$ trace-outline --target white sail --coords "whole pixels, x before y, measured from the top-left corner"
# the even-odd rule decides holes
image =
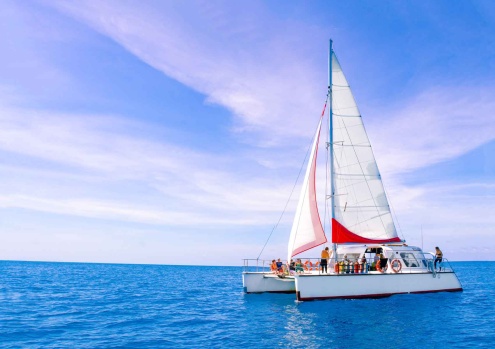
[[[288,261],[293,256],[324,243],[327,241],[321,222],[317,206],[315,179],[316,164],[318,147],[320,133],[322,122],[321,117],[319,122],[313,143],[304,180],[302,186],[298,204],[293,223],[289,240],[288,249]]]
[[[332,51],[332,98],[333,120],[333,166],[335,220],[348,231],[362,238],[358,239],[338,235],[344,235],[343,230],[335,229],[335,224],[332,224],[333,228],[332,241],[340,243],[345,242],[365,242],[366,239],[399,241],[380,175],[362,119],[349,85],[335,54]]]

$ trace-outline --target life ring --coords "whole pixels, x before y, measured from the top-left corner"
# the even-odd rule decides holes
[[[308,260],[304,262],[303,268],[307,271],[312,269],[313,268],[310,269],[311,266],[312,267],[312,263]],[[309,264],[310,267],[308,267]]]
[[[400,260],[399,259],[395,259],[389,264],[391,264],[392,270],[396,273],[400,272],[402,268],[402,264]]]

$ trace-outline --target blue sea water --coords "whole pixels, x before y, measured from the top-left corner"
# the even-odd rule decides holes
[[[452,263],[464,288],[464,292],[409,295],[398,295],[381,299],[339,300],[296,302],[294,294],[243,294],[240,267],[173,266],[26,262],[0,261],[0,348],[364,348],[492,348],[495,344],[495,262],[464,262]]]

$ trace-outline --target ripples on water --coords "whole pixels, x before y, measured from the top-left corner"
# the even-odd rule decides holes
[[[453,263],[465,292],[416,295],[399,295],[381,299],[343,300],[321,301],[297,303],[294,295],[264,294],[245,295],[242,291],[241,267],[209,267],[15,262],[4,261],[0,263],[0,348],[218,348],[222,347],[237,348],[452,348],[494,347],[495,343],[495,280],[493,273],[495,262],[471,262]]]

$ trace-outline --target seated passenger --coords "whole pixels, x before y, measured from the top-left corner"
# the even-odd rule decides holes
[[[277,269],[277,265],[275,259],[273,259],[271,264],[270,267],[271,272],[276,273],[278,268]]]
[[[283,273],[285,270],[284,271],[284,266],[280,259],[281,258],[279,258],[276,263],[277,269],[277,270],[279,273]]]
[[[289,266],[289,270],[294,271],[295,271],[295,262],[291,259]]]
[[[295,265],[295,271],[298,272],[304,272],[302,261],[299,259],[298,259]]]

